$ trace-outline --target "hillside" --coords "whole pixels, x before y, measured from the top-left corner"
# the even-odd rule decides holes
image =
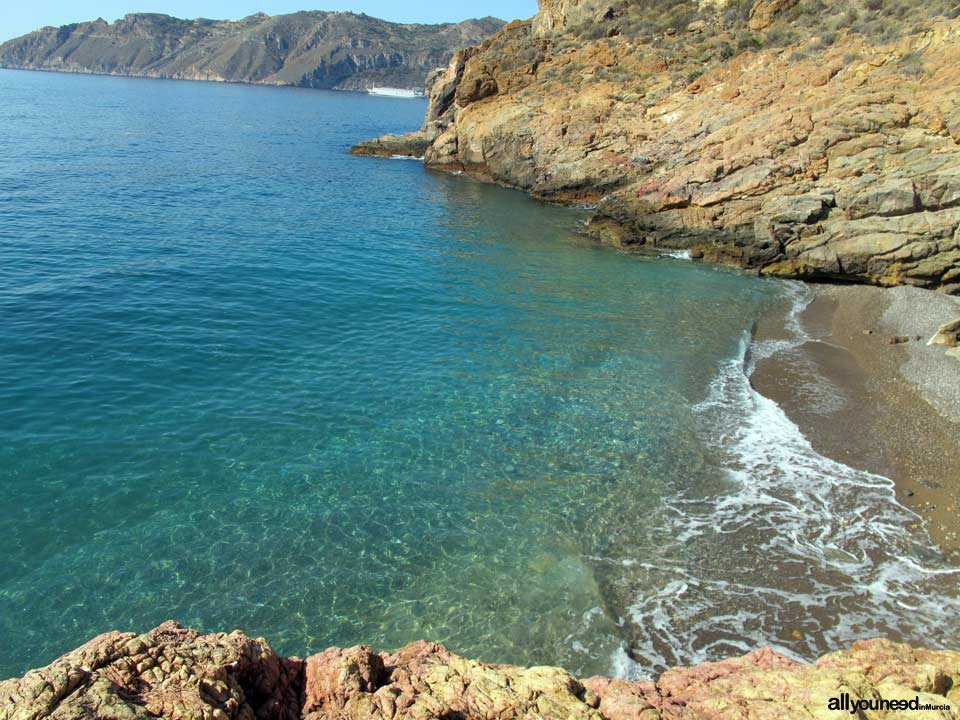
[[[131,14],[111,24],[101,19],[54,28],[47,27],[0,45],[0,67],[134,76],[272,84],[316,88],[358,89],[374,85],[422,87],[428,72],[446,65],[458,48],[479,43],[504,25],[495,18],[464,21],[458,24],[428,25],[397,24],[354,13],[310,11],[278,16],[254,15],[238,21],[184,20],[160,14]]]
[[[955,69],[960,61],[960,7],[952,0],[628,0],[543,0],[533,21],[511,23],[482,45],[459,52],[434,88],[422,132],[361,143],[354,153],[424,155],[428,166],[475,175],[555,201],[597,204],[588,233],[625,247],[685,248],[695,257],[730,263],[766,274],[809,279],[836,279],[885,285],[912,284],[960,294],[960,86]]]

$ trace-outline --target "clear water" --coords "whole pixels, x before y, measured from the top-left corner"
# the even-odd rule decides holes
[[[894,503],[888,482],[817,457],[777,407],[756,396],[747,384],[745,335],[757,315],[803,301],[802,288],[687,263],[623,256],[577,237],[578,212],[535,204],[520,194],[426,171],[416,162],[351,158],[345,151],[358,139],[418,126],[425,106],[419,102],[312,91],[0,71],[0,613],[0,676],[19,674],[108,629],[146,629],[170,617],[207,631],[242,628],[289,654],[363,642],[387,649],[424,636],[488,661],[561,664],[579,673],[649,673],[668,664],[720,657],[764,642],[802,658],[868,634],[936,642],[958,630],[957,577],[941,565],[912,516]]]

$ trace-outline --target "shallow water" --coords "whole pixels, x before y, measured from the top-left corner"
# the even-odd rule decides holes
[[[580,673],[642,674],[767,643],[802,658],[865,635],[885,634],[935,644],[958,630],[957,576],[942,568],[912,516],[894,503],[889,483],[817,457],[777,407],[749,390],[746,334],[757,315],[803,302],[802,288],[675,260],[643,259],[597,247],[575,234],[578,212],[536,204],[518,193],[425,171],[419,163],[349,157],[345,152],[356,140],[419,125],[422,102],[313,91],[0,71],[0,483],[6,500],[0,519],[0,676],[19,674],[108,629],[146,629],[170,617],[207,631],[242,628],[289,654],[363,642],[387,649],[425,636],[487,661],[560,664]]]

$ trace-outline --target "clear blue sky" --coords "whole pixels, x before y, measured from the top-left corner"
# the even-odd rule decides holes
[[[291,2],[287,0],[201,0],[192,2],[185,0],[0,0],[0,42],[48,25],[55,26],[102,17],[110,22],[130,12],[156,12],[187,18],[237,19],[260,11],[273,15],[307,9],[318,10],[346,10],[400,22],[446,22],[490,15],[507,20],[530,17],[536,10],[536,0],[483,0],[476,2],[461,0],[409,0],[405,2],[394,0],[305,0]]]

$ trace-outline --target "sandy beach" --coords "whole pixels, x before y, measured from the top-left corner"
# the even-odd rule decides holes
[[[960,562],[960,362],[946,355],[944,346],[927,346],[927,342],[941,324],[960,318],[960,298],[909,287],[885,288],[848,285],[815,285],[815,297],[798,319],[809,339],[801,345],[758,362],[751,380],[756,390],[778,402],[821,454],[854,467],[886,476],[895,482],[899,501],[922,518],[931,537],[951,562]],[[757,340],[783,338],[783,317],[766,319],[757,326]]]

